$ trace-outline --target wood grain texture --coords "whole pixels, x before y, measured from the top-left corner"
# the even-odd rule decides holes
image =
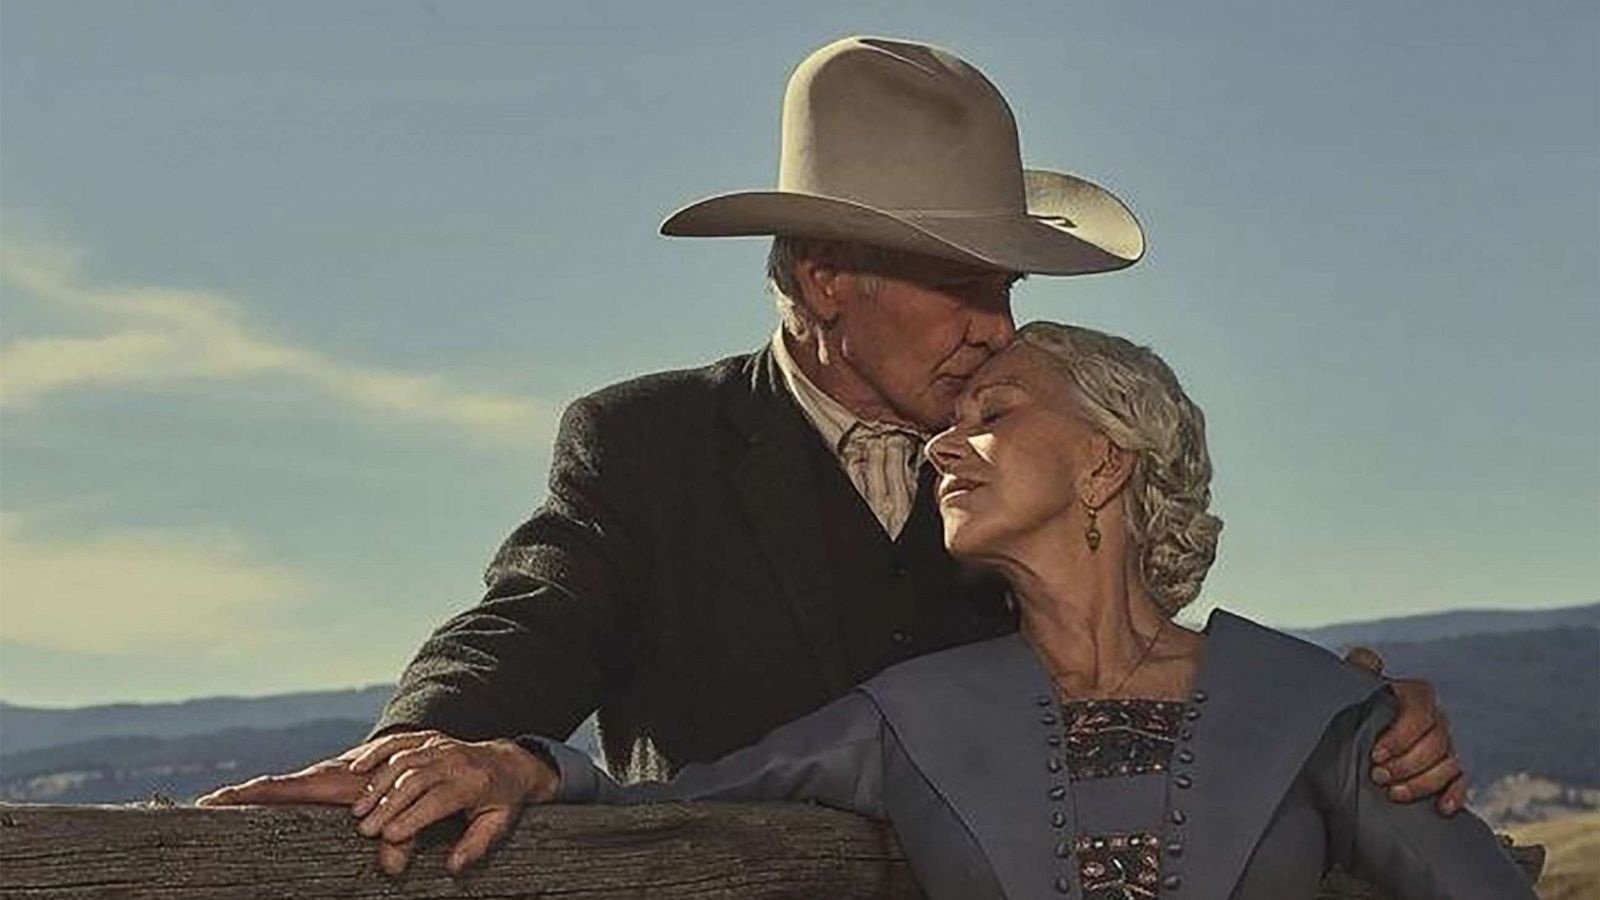
[[[38,900],[58,898],[287,898],[473,897],[478,898],[696,898],[921,898],[921,893],[889,829],[854,815],[804,804],[695,803],[616,808],[565,806],[527,809],[514,833],[477,866],[454,878],[443,867],[447,849],[461,831],[458,821],[443,822],[422,834],[419,851],[405,874],[392,880],[375,865],[375,843],[357,833],[347,809],[314,806],[228,808],[0,805],[0,898]]]
[[[346,808],[321,806],[241,807],[0,805],[0,900],[199,898],[229,900],[240,898],[512,898],[714,900],[753,898],[921,900],[922,895],[890,827],[853,815],[808,804],[696,802],[623,807],[555,806],[527,808],[514,832],[482,862],[457,878],[443,868],[445,853],[461,832],[460,820],[445,821],[423,832],[412,866],[397,879],[385,875],[375,863],[375,842],[358,834]],[[1383,897],[1371,887],[1336,873],[1325,882],[1317,900],[1365,900]],[[1513,857],[1536,879],[1544,859],[1543,847],[1513,847]]]

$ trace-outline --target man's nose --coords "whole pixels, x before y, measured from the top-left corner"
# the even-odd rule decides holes
[[[980,311],[975,314],[969,334],[970,342],[985,346],[992,352],[997,352],[1010,344],[1015,337],[1016,329],[1009,302],[996,309]]]

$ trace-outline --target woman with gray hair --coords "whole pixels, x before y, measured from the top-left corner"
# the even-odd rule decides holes
[[[528,740],[560,770],[553,801],[630,803],[669,799],[810,799],[890,820],[926,893],[933,898],[1034,898],[1060,895],[1101,900],[1163,896],[1252,900],[1313,897],[1326,868],[1336,864],[1382,886],[1396,899],[1534,897],[1531,889],[1485,825],[1469,813],[1442,819],[1426,808],[1388,803],[1369,777],[1374,738],[1393,715],[1395,701],[1383,682],[1304,642],[1218,609],[1201,632],[1176,625],[1172,615],[1195,598],[1214,558],[1221,521],[1209,512],[1211,470],[1201,413],[1153,351],[1089,329],[1035,322],[973,377],[958,401],[956,423],[931,441],[946,543],[955,558],[1005,576],[1020,611],[1019,633],[918,658],[887,670],[844,698],[715,763],[686,766],[671,783],[620,786],[559,742]]]

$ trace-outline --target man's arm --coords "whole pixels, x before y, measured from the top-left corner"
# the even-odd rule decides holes
[[[599,417],[588,401],[579,399],[564,414],[553,454],[548,500],[503,543],[484,575],[489,590],[479,604],[452,617],[432,633],[409,665],[369,737],[406,730],[435,729],[464,740],[488,739],[530,732],[566,736],[597,707],[610,688],[628,677],[633,653],[637,595],[643,582],[637,540],[622,509],[632,490],[612,462]]]
[[[551,465],[549,498],[500,548],[485,576],[489,589],[481,603],[450,618],[428,638],[400,678],[399,686],[363,745],[291,775],[267,776],[208,795],[207,803],[356,803],[366,779],[349,777],[347,762],[368,749],[377,737],[403,732],[437,732],[462,740],[481,740],[527,733],[567,736],[613,687],[630,677],[637,602],[644,576],[626,514],[619,509],[633,493],[627,479],[611,461],[600,417],[588,400],[578,400],[563,415]]]

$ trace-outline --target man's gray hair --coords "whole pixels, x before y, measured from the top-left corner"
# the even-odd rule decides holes
[[[773,238],[767,261],[767,277],[768,289],[772,292],[786,332],[796,338],[804,337],[815,324],[815,320],[809,309],[800,301],[800,291],[795,270],[796,261],[811,254],[807,244],[814,243],[807,239],[780,235]]]
[[[856,273],[866,295],[873,296],[881,286],[883,277],[897,277],[912,280],[927,264],[927,258],[915,253],[856,242],[780,235],[773,238],[767,261],[767,279],[787,331],[798,337],[817,324],[814,317],[804,304],[795,269],[800,259],[821,259],[841,270]]]
[[[1206,443],[1204,415],[1184,392],[1171,368],[1150,349],[1092,329],[1046,322],[1032,322],[1019,329],[1017,338],[1049,354],[1074,388],[1083,413],[1118,446],[1136,453],[1138,461],[1123,493],[1129,537],[1137,555],[1137,573],[1157,605],[1169,616],[1194,600],[1215,557],[1222,520],[1208,512],[1212,468]]]

